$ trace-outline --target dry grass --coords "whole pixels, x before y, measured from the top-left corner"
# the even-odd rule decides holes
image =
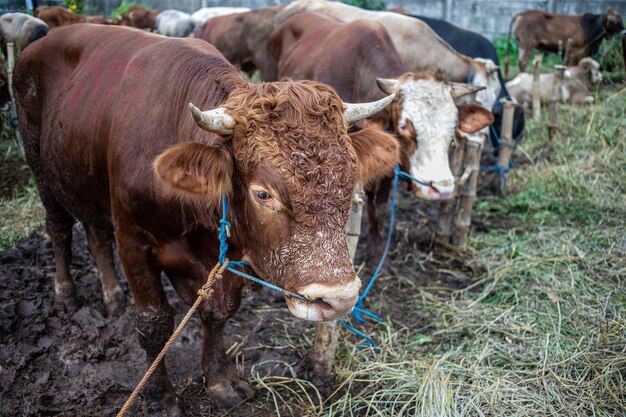
[[[472,269],[442,266],[435,255],[424,251],[406,255],[412,245],[410,233],[401,233],[394,260],[395,274],[380,280],[369,303],[373,311],[394,317],[387,324],[367,327],[367,331],[378,339],[380,352],[356,349],[354,336],[343,333],[338,360],[339,387],[320,405],[314,401],[317,390],[288,373],[281,377],[253,373],[256,388],[275,405],[276,415],[363,416],[626,416],[626,259],[626,142],[626,90],[601,91],[600,105],[580,108],[564,106],[559,113],[562,127],[559,137],[550,142],[544,124],[530,122],[528,138],[518,153],[520,166],[510,177],[511,192],[504,198],[486,198],[477,204],[475,221],[489,225],[487,234],[474,232],[464,257],[473,254]],[[457,288],[464,278],[467,284]]]

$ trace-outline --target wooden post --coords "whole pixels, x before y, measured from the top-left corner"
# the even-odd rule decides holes
[[[23,140],[17,124],[18,119],[14,96],[13,97],[12,83],[13,71],[15,63],[15,50],[14,43],[10,42],[7,45],[7,64],[8,86],[10,95],[11,103],[10,109],[9,113],[11,121],[11,125],[15,128],[15,133],[22,157],[23,159],[25,155]]]
[[[455,196],[453,199],[441,202],[440,207],[438,221],[435,234],[435,243],[439,245],[446,246],[450,244],[452,235],[452,229],[454,214],[456,210],[458,200]],[[460,180],[463,175],[463,163],[465,155],[467,135],[457,130],[455,141],[455,147],[450,157],[450,165],[453,175]],[[455,195],[461,185],[457,183],[455,186]]]
[[[533,119],[537,121],[541,120],[541,107],[540,74],[542,58],[542,55],[537,55],[533,62],[534,67],[533,78],[532,90],[533,100],[532,104],[533,110]]]
[[[572,38],[568,38],[567,41],[565,51],[565,55],[563,61],[563,65],[569,65],[569,61],[570,59],[573,40]]]
[[[503,105],[503,116],[501,130],[501,137],[497,165],[505,170],[509,168],[511,156],[515,145],[512,134],[515,105],[514,101],[507,99],[502,99],[500,100]],[[502,183],[500,172],[496,172],[495,180],[499,194],[503,194],[505,190],[505,184]],[[504,172],[502,175],[506,175]]]
[[[556,65],[554,71],[554,82],[553,89],[548,108],[548,130],[550,139],[554,138],[558,130],[558,105],[562,98],[562,86],[564,78],[564,72],[566,67],[562,65]]]
[[[464,166],[464,172],[469,173],[469,177],[460,190],[459,202],[455,220],[455,229],[452,236],[452,244],[456,246],[463,247],[465,243],[471,222],[471,216],[474,199],[476,195],[476,190],[480,167],[480,160],[485,137],[485,133],[479,133],[470,134],[466,141],[466,146]]]
[[[338,334],[337,321],[322,322],[317,325],[315,339],[309,355],[309,380],[318,388],[331,386],[334,381],[335,377],[334,367],[335,363],[335,354],[337,346]],[[351,209],[351,214],[346,227],[348,249],[351,257],[354,260],[361,228],[361,223],[364,200],[364,194],[362,185],[357,185],[353,193],[353,203]]]

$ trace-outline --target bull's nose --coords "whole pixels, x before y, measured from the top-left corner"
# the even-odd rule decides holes
[[[361,283],[359,278],[354,275],[354,279],[345,285],[332,285],[315,283],[299,288],[297,292],[313,302],[307,302],[298,300],[288,297],[287,302],[290,311],[297,317],[308,320],[316,321],[333,320],[341,317],[351,312],[357,302]]]
[[[431,184],[431,188],[439,194],[437,199],[444,200],[450,199],[452,197],[454,190],[454,181],[445,181],[443,182],[435,182]]]

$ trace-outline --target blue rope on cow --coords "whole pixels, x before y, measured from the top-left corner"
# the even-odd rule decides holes
[[[471,78],[471,61],[468,65],[467,78],[467,84],[471,84],[472,79]]]
[[[288,296],[303,301],[314,303],[323,303],[323,301],[312,301],[302,295],[295,293],[236,269],[233,267],[249,265],[247,261],[230,261],[226,269],[234,274],[281,293],[285,296]],[[219,253],[219,262],[224,263],[226,259],[226,254],[228,250],[228,243],[229,229],[232,225],[227,219],[227,212],[228,200],[226,196],[222,196],[222,216],[219,223],[218,236],[220,244]],[[349,324],[342,320],[338,320],[344,327],[356,335],[364,339],[364,344],[370,347],[375,347],[375,343],[372,338],[359,331]],[[364,310],[355,305],[354,311],[365,316],[370,317],[376,320],[383,321],[381,318],[374,314]]]

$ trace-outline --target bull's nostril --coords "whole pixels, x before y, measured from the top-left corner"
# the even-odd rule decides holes
[[[315,304],[328,304],[320,297],[318,297],[312,301]]]

